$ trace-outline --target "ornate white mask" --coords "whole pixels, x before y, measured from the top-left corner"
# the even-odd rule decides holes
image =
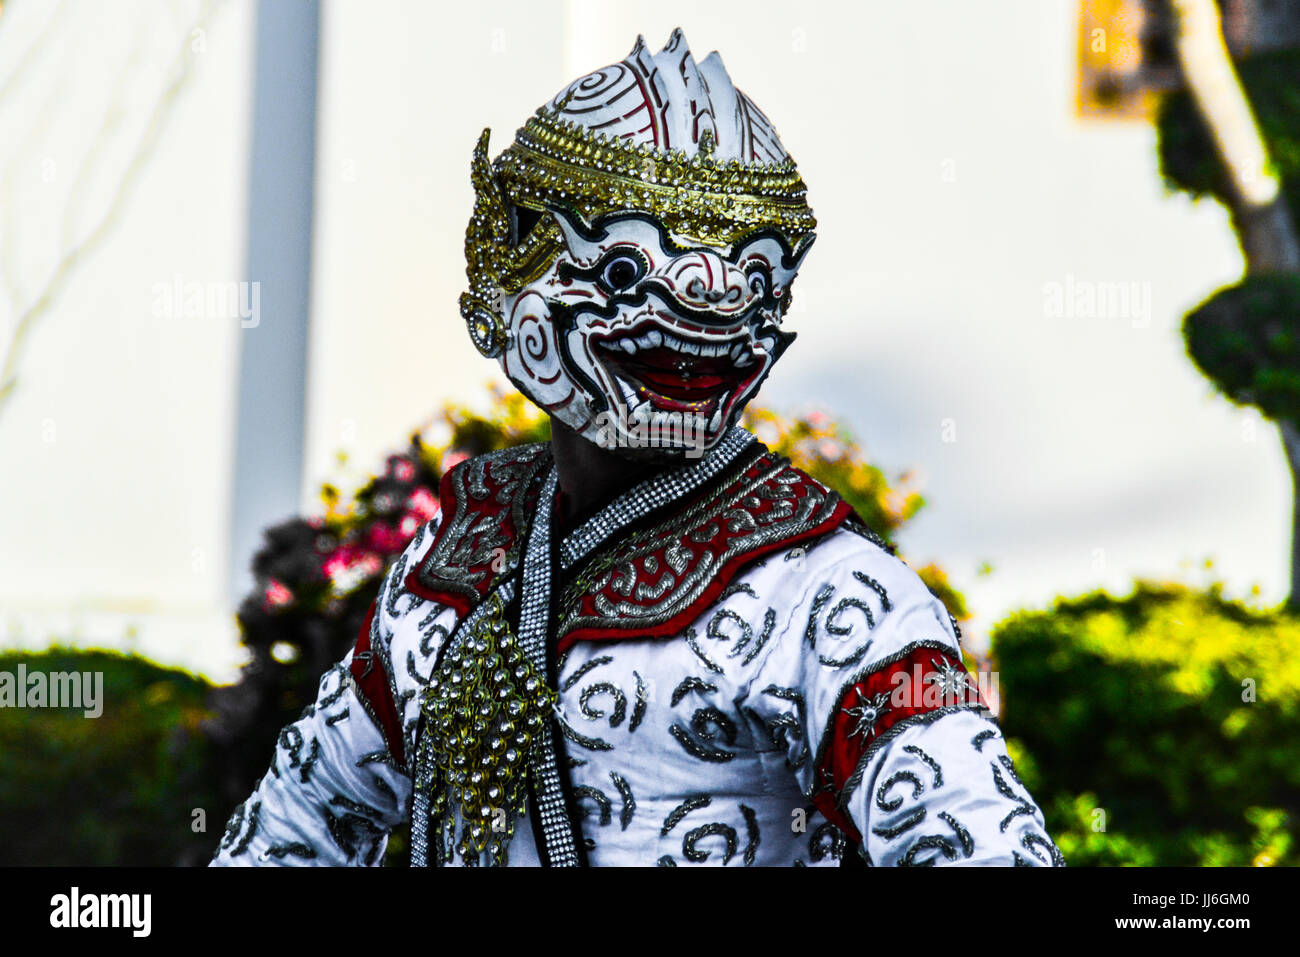
[[[650,56],[641,38],[625,60],[573,82],[531,118],[495,164],[487,163],[488,130],[480,137],[473,168],[477,200],[466,238],[471,291],[462,296],[461,309],[478,349],[500,360],[508,378],[540,407],[593,442],[633,454],[645,448],[701,452],[712,447],[731,426],[794,336],[781,328],[794,277],[813,239],[814,221],[798,171],[763,114],[732,85],[716,51],[697,67],[679,29],[660,53]]]

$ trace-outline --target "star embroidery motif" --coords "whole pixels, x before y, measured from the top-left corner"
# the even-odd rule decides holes
[[[925,679],[927,683],[932,683],[937,685],[941,699],[945,701],[949,701],[963,697],[967,687],[967,674],[963,668],[954,662],[942,661],[932,658],[931,663],[936,670]]]
[[[866,696],[860,688],[853,689],[858,697],[858,706],[841,709],[845,713],[856,719],[856,723],[847,736],[851,739],[861,734],[864,739],[875,733],[875,726],[888,709],[889,694],[882,692],[870,697]]]

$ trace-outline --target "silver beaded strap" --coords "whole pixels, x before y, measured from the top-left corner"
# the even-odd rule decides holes
[[[551,556],[550,547],[553,507],[558,474],[552,464],[544,482],[530,531],[522,571],[520,615],[517,636],[521,649],[541,675],[548,674],[547,651],[551,585]],[[554,735],[549,730],[536,743],[530,755],[530,775],[548,860],[551,866],[576,866],[580,865],[573,823],[569,815],[560,775]]]
[[[559,551],[563,567],[569,567],[626,525],[658,507],[678,499],[699,487],[726,467],[755,437],[746,430],[733,427],[716,447],[700,461],[648,479],[614,500],[563,540]],[[520,619],[518,637],[524,651],[541,674],[548,674],[547,653],[552,576],[550,543],[557,474],[552,463],[542,489],[530,531],[523,564]],[[536,805],[549,861],[552,866],[579,866],[574,824],[569,815],[559,770],[557,749],[553,735],[545,735],[533,750],[530,765]]]
[[[719,473],[734,460],[739,453],[756,440],[754,435],[741,427],[733,426],[710,452],[697,461],[651,477],[619,496],[567,536],[560,545],[561,566],[567,569],[625,526],[659,507],[688,494]]]

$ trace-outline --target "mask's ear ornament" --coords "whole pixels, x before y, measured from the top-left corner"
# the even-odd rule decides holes
[[[509,345],[510,336],[506,328],[504,298],[514,294],[546,272],[563,248],[557,227],[540,220],[522,240],[516,240],[512,217],[517,215],[517,209],[506,194],[489,160],[490,129],[485,128],[479,137],[472,160],[471,178],[475,193],[475,207],[467,229],[465,249],[470,290],[460,295],[460,312],[474,344],[485,357],[498,359]]]
[[[501,308],[497,251],[508,244],[509,220],[503,194],[492,173],[488,155],[490,129],[485,129],[480,136],[472,159],[471,178],[475,193],[475,205],[466,239],[467,268],[471,289],[460,296],[460,312],[467,325],[472,340],[480,352],[488,358],[497,358],[505,348],[505,326]]]

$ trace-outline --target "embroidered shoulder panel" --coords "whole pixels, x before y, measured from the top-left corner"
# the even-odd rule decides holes
[[[816,785],[812,798],[813,804],[855,841],[863,840],[845,809],[848,797],[860,784],[868,759],[888,742],[912,726],[930,723],[951,712],[966,710],[985,716],[992,716],[974,678],[967,671],[959,655],[944,641],[923,640],[910,643],[897,653],[875,663],[848,683],[841,691],[814,760]]]
[[[629,636],[647,637],[673,634],[693,622],[718,596],[741,567],[763,555],[832,531],[853,512],[839,496],[775,453],[767,450],[717,481],[685,507],[654,525],[619,537],[589,558],[560,595],[558,636],[561,653],[574,642]]]
[[[540,489],[543,472],[551,460],[547,443],[535,443],[484,454],[462,462],[444,475],[440,487],[441,520],[433,545],[424,559],[407,578],[406,585],[411,592],[449,606],[464,616],[487,595],[494,580],[516,568],[522,543]]]

